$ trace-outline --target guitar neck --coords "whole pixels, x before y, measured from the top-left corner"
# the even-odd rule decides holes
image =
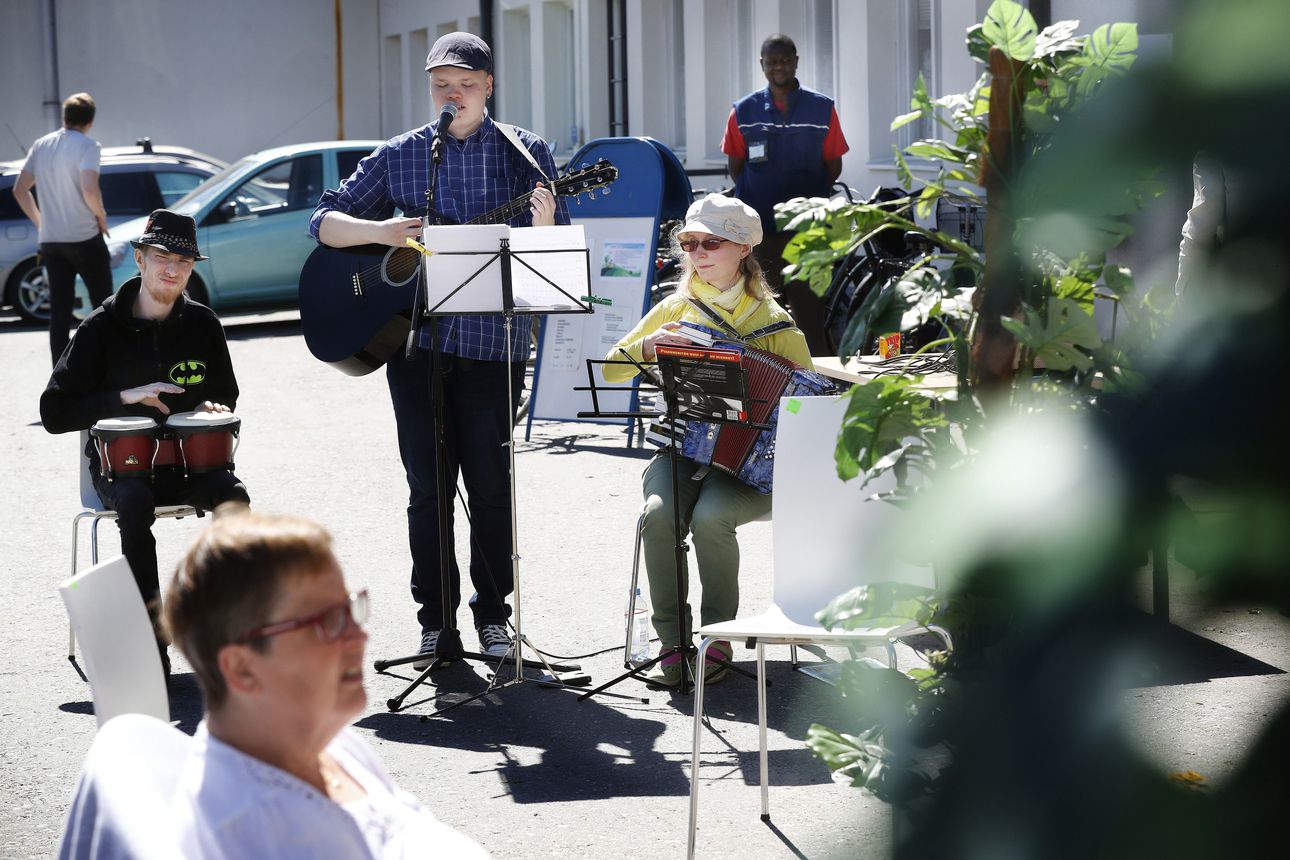
[[[528,210],[529,205],[534,192],[531,190],[520,195],[508,203],[487,212],[466,222],[467,225],[475,225],[504,223]],[[568,196],[561,189],[561,184],[558,179],[551,187],[556,196]]]

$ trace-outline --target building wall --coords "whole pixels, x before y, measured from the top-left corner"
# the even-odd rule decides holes
[[[380,101],[377,73],[376,4],[370,0],[339,0],[344,66],[338,65],[336,0],[225,0],[219,4],[197,0],[57,0],[56,9],[59,98],[78,91],[90,91],[100,108],[92,135],[105,145],[125,145],[144,135],[159,143],[188,146],[228,160],[268,146],[315,140],[368,137],[379,131]],[[44,49],[39,35],[42,0],[4,0],[5,51],[0,52],[0,71],[6,84],[0,91],[0,159],[19,158],[33,140],[52,129],[41,104]],[[338,67],[343,91],[343,112],[338,99]],[[16,33],[32,33],[32,38],[11,38]]]
[[[387,137],[429,121],[431,109],[423,58],[434,39],[451,30],[481,31],[480,3],[455,0],[231,0],[216,4],[187,0],[57,0],[59,93],[89,90],[101,105],[94,135],[107,145],[131,143],[142,134],[230,159],[266,146],[317,139]],[[758,64],[759,43],[772,32],[786,32],[798,43],[802,83],[833,95],[851,150],[843,161],[843,180],[863,190],[896,182],[891,146],[909,138],[889,131],[890,118],[906,110],[916,71],[922,67],[934,95],[969,89],[981,69],[963,49],[963,31],[983,16],[990,0],[626,0],[628,133],[655,137],[672,147],[690,169],[720,169],[726,161],[718,149],[731,102],[765,83]],[[558,161],[608,130],[608,20],[606,0],[495,0],[493,42],[497,61],[495,115],[501,119],[527,126],[553,144]],[[41,105],[43,47],[39,38],[8,40],[0,65],[6,85],[0,92],[0,158],[17,158],[31,141],[50,129]],[[1168,4],[1161,0],[1052,0],[1052,18],[1079,17],[1085,30],[1112,20],[1141,20],[1145,51],[1167,49]],[[43,0],[5,0],[5,31],[38,33]],[[339,6],[344,54],[338,59],[336,13]]]

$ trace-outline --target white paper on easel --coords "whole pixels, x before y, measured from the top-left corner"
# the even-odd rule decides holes
[[[527,309],[552,313],[585,311],[585,305],[580,302],[590,291],[586,237],[583,225],[537,227],[514,229],[511,233],[511,250],[520,254],[512,261],[512,284],[517,312]]]
[[[512,253],[511,268],[512,293],[516,311],[553,313],[582,311],[586,308],[577,300],[589,293],[585,236],[581,225],[548,227],[512,228],[507,225],[428,226],[423,233],[423,243],[431,255],[426,259],[428,308],[434,314],[464,314],[499,313],[503,310],[502,291],[501,239],[509,239]]]

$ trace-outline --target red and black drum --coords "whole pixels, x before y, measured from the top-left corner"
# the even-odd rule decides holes
[[[168,432],[173,433],[177,444],[178,460],[186,474],[234,469],[234,456],[240,433],[240,419],[231,413],[221,412],[198,411],[171,415],[166,424]]]
[[[127,416],[103,419],[94,424],[90,431],[98,453],[101,475],[110,480],[126,477],[151,478],[157,448],[156,423],[152,418]]]

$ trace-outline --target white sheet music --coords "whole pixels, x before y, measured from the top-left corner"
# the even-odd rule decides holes
[[[453,226],[428,226],[423,233],[423,244],[433,255],[427,258],[428,308],[434,314],[456,313],[461,314],[498,313],[503,310],[500,241],[510,238],[512,292],[517,313],[565,313],[586,311],[582,298],[590,293],[585,233],[582,225],[521,228],[498,225]]]

